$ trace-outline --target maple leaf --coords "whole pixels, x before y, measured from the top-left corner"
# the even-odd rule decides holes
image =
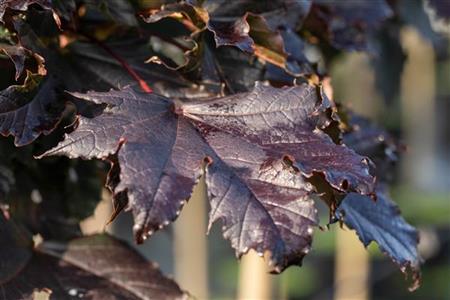
[[[5,45],[0,43],[0,51],[4,52],[13,62],[16,70],[15,79],[17,80],[22,73],[23,73],[26,55],[26,49],[20,46]]]
[[[236,3],[217,0],[209,1],[190,1],[179,3],[172,3],[162,6],[160,10],[152,11],[150,15],[143,17],[145,21],[151,23],[159,21],[163,18],[170,17],[178,18],[181,13],[187,21],[183,24],[189,24],[190,29],[196,33],[206,28],[213,33],[217,47],[227,45],[235,46],[245,52],[252,53],[264,60],[286,69],[286,60],[288,55],[284,48],[283,38],[277,30],[281,27],[293,28],[307,13],[311,5],[311,1],[287,1],[281,0],[261,5],[254,1],[240,1]]]
[[[202,9],[206,11],[208,15],[208,19],[207,26],[214,34],[217,46],[224,45],[234,45],[246,52],[253,53],[264,60],[284,69],[290,69],[287,59],[289,54],[285,51],[286,47],[284,38],[280,33],[280,28],[289,29],[295,29],[297,25],[301,23],[308,13],[311,6],[311,1],[290,1],[280,0],[268,2],[246,1],[240,1],[239,3],[217,0],[209,0],[205,1],[201,1],[201,5],[196,1],[191,1],[195,6],[197,10]],[[243,12],[248,12],[244,15],[243,16]]]
[[[11,135],[15,137],[15,146],[22,146],[30,143],[36,139],[41,134],[48,134],[55,128],[61,117],[64,107],[64,103],[57,101],[57,93],[55,87],[56,84],[54,78],[48,78],[41,83],[41,88],[36,92],[41,76],[28,73],[27,79],[23,85],[19,86],[17,85],[11,86],[0,92],[0,134],[7,136]]]
[[[366,247],[373,241],[379,245],[381,251],[389,256],[394,262],[400,266],[402,272],[406,273],[407,271],[411,270],[413,282],[410,288],[411,292],[420,286],[420,265],[421,259],[417,249],[419,238],[417,230],[406,222],[401,216],[399,208],[389,197],[386,186],[379,184],[376,191],[377,199],[375,202],[369,197],[358,194],[351,193],[344,198],[336,213],[348,227],[355,230],[362,243]]]
[[[389,133],[385,130],[374,124],[371,121],[352,112],[348,112],[346,117],[348,120],[348,124],[350,127],[350,131],[344,134],[343,139],[344,144],[355,150],[359,154],[370,158],[375,167],[374,173],[380,181],[385,181],[389,180],[392,174],[393,168],[398,159],[398,158],[404,147]],[[340,112],[344,111],[342,108]]]
[[[209,30],[211,30],[214,34],[215,41],[217,46],[232,45],[237,47],[243,51],[252,53],[254,50],[255,44],[253,40],[249,35],[250,30],[250,26],[246,19],[246,16],[230,21],[210,20],[207,25]]]
[[[216,87],[220,92],[224,86],[228,93],[233,94],[239,92],[246,92],[252,89],[257,81],[263,80],[264,71],[264,67],[258,60],[254,60],[251,55],[234,48],[222,48],[214,49],[214,46],[205,45],[203,49],[203,54],[201,68],[201,83],[210,88]]]
[[[187,299],[188,297],[175,282],[167,278],[150,262],[146,260],[126,244],[108,235],[96,235],[72,240],[67,243],[44,242],[33,249],[32,240],[22,228],[7,220],[0,213],[0,242],[0,262],[2,266],[0,273],[0,284],[3,296],[7,299],[33,299],[38,291],[44,292],[58,299],[65,299],[69,296],[89,297],[94,299],[108,297],[115,299]]]
[[[44,65],[44,59],[39,55],[30,51],[23,47],[19,45],[11,45],[0,43],[0,51],[4,52],[13,62],[16,70],[15,77],[16,82],[23,72],[25,67],[25,62],[28,57],[33,57],[37,65],[37,74],[41,75],[45,75],[46,71]]]
[[[308,74],[314,74],[314,70],[304,53],[306,43],[290,28],[283,28],[279,30],[284,42],[285,51],[288,53],[286,61],[286,68],[281,68],[278,66],[272,64],[268,64],[265,74],[265,79],[269,80],[273,86],[294,85],[296,78]]]
[[[187,2],[195,7],[204,9],[211,18],[231,18],[239,16],[243,16],[245,12],[261,15],[266,20],[272,31],[282,27],[294,28],[301,23],[308,13],[310,9],[312,2],[311,0],[289,1],[291,0],[276,0],[268,2],[264,2],[251,0],[243,0],[238,2],[222,0],[203,0],[205,1],[188,0]]]
[[[342,201],[335,213],[348,227],[355,230],[361,241],[366,247],[373,241],[378,244],[382,252],[391,257],[394,262],[400,266],[402,272],[411,271],[413,280],[411,290],[418,288],[420,284],[420,267],[421,259],[417,249],[419,239],[417,230],[401,217],[399,208],[389,197],[386,181],[390,179],[393,167],[402,149],[401,144],[390,134],[363,117],[348,111],[344,115],[351,130],[343,135],[343,142],[360,154],[367,156],[374,162],[376,167],[374,171],[378,179],[376,190],[376,202],[369,197],[354,193],[348,194]]]
[[[316,211],[309,196],[314,190],[304,179],[320,173],[334,189],[344,192],[351,190],[366,194],[372,193],[373,179],[369,174],[366,160],[348,148],[333,143],[331,139],[317,128],[323,110],[327,109],[317,88],[306,84],[296,87],[277,89],[257,84],[252,92],[198,102],[179,102],[154,94],[139,93],[130,88],[103,93],[93,92],[85,94],[74,93],[73,96],[107,106],[102,114],[94,118],[80,117],[75,131],[65,136],[65,140],[44,155],[64,154],[72,158],[76,157],[109,159],[115,155],[120,168],[120,181],[112,174],[110,182],[116,195],[127,193],[129,206],[133,211],[135,222],[134,231],[137,242],[142,242],[150,233],[167,225],[176,218],[202,172],[203,161],[207,163],[206,181],[211,204],[210,225],[218,219],[222,219],[224,236],[229,239],[239,257],[251,248],[260,253],[270,251],[274,271],[278,272],[292,264],[300,264],[302,257],[309,251],[313,226],[317,224]]]

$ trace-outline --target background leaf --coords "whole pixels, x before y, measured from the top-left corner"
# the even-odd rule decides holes
[[[117,240],[107,235],[97,235],[74,240],[66,244],[62,244],[49,242],[39,245],[31,256],[31,247],[25,247],[19,243],[8,240],[7,244],[2,243],[1,252],[1,257],[5,258],[9,254],[9,267],[15,260],[10,257],[19,258],[22,262],[19,268],[2,268],[1,286],[3,295],[8,299],[33,299],[33,295],[38,291],[43,291],[58,299],[71,299],[75,297],[85,297],[93,299],[108,297],[115,299],[186,299],[187,295],[171,280],[164,277],[157,267],[148,262],[124,243]],[[17,232],[3,231],[0,236],[3,242],[6,238],[17,239]],[[12,226],[9,221],[2,220],[2,228],[8,228]],[[6,265],[2,261],[2,266]]]
[[[347,196],[342,202],[337,211],[337,213],[343,220],[346,225],[355,230],[363,244],[367,247],[374,240],[379,246],[381,251],[391,257],[394,262],[398,264],[403,272],[411,271],[413,282],[409,290],[414,290],[418,288],[420,284],[420,265],[421,259],[417,249],[418,239],[418,233],[416,229],[407,223],[400,215],[400,211],[398,207],[389,197],[384,187],[379,185],[377,192],[377,200],[375,201],[367,197],[352,193]]]
[[[5,136],[11,135],[15,137],[15,146],[22,146],[31,143],[41,134],[49,134],[55,127],[61,119],[65,103],[61,103],[57,97],[56,86],[55,80],[51,78],[44,80],[41,88],[37,90],[40,79],[39,75],[28,74],[26,81],[23,86],[11,86],[0,92],[0,133]]]

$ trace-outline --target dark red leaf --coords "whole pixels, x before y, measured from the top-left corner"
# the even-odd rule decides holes
[[[281,27],[295,28],[301,23],[308,13],[310,9],[312,1],[310,0],[282,0],[266,1],[244,0],[238,1],[216,0],[194,1],[189,0],[187,2],[196,7],[200,7],[206,11],[210,17],[210,19],[220,19],[241,17],[247,12],[260,15],[267,21],[270,28],[270,30],[276,30]]]
[[[214,33],[215,40],[217,46],[230,45],[235,46],[242,50],[246,52],[253,53],[254,49],[254,41],[249,35],[250,30],[250,26],[247,21],[245,17],[244,17],[229,21],[211,20],[208,23],[208,29]]]
[[[18,228],[12,221],[7,221],[0,213],[0,262],[2,267],[0,271],[0,288],[5,299],[34,299],[37,292],[44,292],[56,299],[71,299],[75,297],[80,297],[92,299],[145,299],[186,299],[187,295],[182,291],[176,283],[166,277],[151,263],[147,261],[126,244],[106,235],[99,235],[72,240],[67,244],[44,242],[33,251],[31,239]]]
[[[256,60],[249,54],[234,48],[222,48],[214,49],[212,45],[211,49],[206,45],[203,50],[202,66],[201,73],[202,83],[209,86],[209,88],[214,87],[221,89],[223,85],[228,93],[245,92],[251,90],[254,86],[254,82],[263,80],[264,68],[263,64]]]
[[[0,43],[0,51],[4,52],[13,62],[16,70],[15,76],[16,82],[22,74],[25,68],[25,62],[28,57],[33,57],[36,64],[36,73],[42,75],[46,74],[44,63],[44,59],[39,55],[30,51],[23,47],[19,45],[11,45]]]
[[[188,21],[188,23],[184,23],[188,28],[190,30],[194,32],[200,30],[204,28],[207,21],[208,16],[206,11],[196,11],[194,7],[197,5],[182,1],[181,2],[171,3],[166,3],[158,9],[153,9],[147,14],[140,15],[146,23],[154,23],[168,17],[179,18],[180,13],[184,19]]]
[[[89,10],[94,9],[103,13],[107,18],[116,22],[122,24],[129,26],[137,26],[138,24],[136,17],[134,8],[129,0],[98,0],[96,1],[86,1],[86,8]]]
[[[393,167],[396,162],[403,147],[393,136],[383,129],[370,122],[369,120],[350,112],[349,112],[347,116],[350,129],[343,137],[343,143],[357,152],[357,153],[368,157],[373,161],[376,168],[375,173],[378,179],[384,181],[390,179]]]
[[[179,102],[154,94],[148,95],[137,92],[129,88],[105,93],[74,94],[74,96],[100,104],[105,104],[106,108],[102,114],[92,119],[80,117],[77,129],[54,149],[45,154],[64,154],[70,157],[99,158],[107,159],[116,154],[120,167],[120,182],[112,178],[110,182],[116,195],[127,193],[129,205],[134,214],[136,239],[141,243],[150,233],[167,225],[176,218],[202,172],[203,160],[207,161],[206,179],[211,203],[210,223],[222,218],[224,235],[230,240],[238,256],[252,248],[261,253],[270,250],[274,271],[280,271],[290,264],[299,264],[302,258],[310,249],[312,226],[317,224],[316,213],[309,195],[313,192],[313,187],[305,181],[303,176],[310,177],[317,173],[322,174],[333,188],[344,192],[348,189],[367,194],[372,192],[373,179],[369,174],[365,159],[344,146],[335,145],[328,136],[317,128],[322,110],[327,109],[316,87],[307,85],[282,89],[267,87],[258,84],[252,92],[199,102]]]
[[[420,285],[420,265],[421,259],[417,249],[417,245],[419,240],[417,230],[406,222],[401,216],[399,208],[389,197],[385,186],[379,184],[376,194],[378,199],[375,201],[368,197],[358,194],[352,193],[347,196],[342,202],[336,213],[341,217],[346,225],[355,230],[361,241],[366,247],[373,241],[378,244],[382,252],[388,255],[397,264],[398,264],[403,272],[411,271],[413,282],[409,290],[416,290]]]
[[[15,137],[15,142],[16,146],[22,146],[31,143],[41,134],[48,134],[55,128],[61,117],[64,107],[64,103],[61,103],[57,97],[57,93],[55,89],[56,83],[54,79],[50,77],[46,79],[40,84],[41,76],[29,73],[23,86],[11,86],[0,92],[0,134],[7,136],[11,135]]]
[[[103,234],[75,239],[66,244],[45,242],[36,249],[40,253],[52,256],[83,271],[91,274],[97,278],[102,278],[109,282],[109,285],[115,285],[114,290],[131,294],[135,299],[186,299],[187,296],[174,281],[165,277],[154,263],[148,261],[139,254],[136,250],[132,248],[124,242],[118,240],[108,235]]]
[[[259,15],[248,13],[242,17],[232,20],[225,20],[227,21],[213,19],[209,21],[207,25],[209,30],[213,32],[217,46],[228,45],[236,46],[243,51],[253,53],[257,56],[282,68],[286,67],[286,60],[287,54],[284,49],[283,39],[279,33],[270,29],[268,24],[264,18]]]
[[[16,46],[1,44],[0,42],[0,51],[4,52],[13,62],[16,70],[15,79],[17,80],[22,73],[23,73],[26,56],[27,56],[26,49],[20,46]]]
[[[286,53],[283,38],[279,31],[270,29],[268,22],[261,16],[256,14],[248,13],[246,16],[246,20],[250,26],[250,30],[249,34],[251,38],[255,41],[254,50],[255,55],[261,58],[265,61],[267,61],[282,68],[286,68],[286,60],[289,53]]]
[[[162,6],[160,10],[152,11],[150,16],[143,18],[147,22],[155,22],[167,17],[178,17],[181,12],[189,21],[191,31],[203,30],[206,26],[214,35],[215,41],[217,46],[229,45],[237,47],[245,52],[252,53],[264,60],[285,69],[287,55],[285,51],[282,37],[278,31],[279,28],[292,28],[304,18],[308,12],[311,4],[310,0],[300,1],[288,1],[284,0],[260,3],[256,1],[245,1],[233,2],[217,0],[210,0],[200,2],[194,1],[187,1],[192,7],[183,3],[170,4]],[[191,11],[193,6],[195,10]]]
[[[210,133],[217,130],[226,132],[234,136],[241,136],[262,148],[268,155],[279,158],[286,157],[292,160],[294,165],[307,177],[311,177],[315,172],[323,174],[334,188],[341,191],[346,191],[341,187],[346,180],[350,189],[368,195],[373,187],[373,179],[368,173],[368,166],[365,159],[346,147],[335,145],[327,135],[316,128],[320,120],[321,112],[328,108],[317,88],[306,84],[297,87],[276,89],[257,84],[252,92],[235,95],[196,104],[189,103],[184,106],[184,113],[194,121],[207,141]]]
[[[382,251],[398,264],[403,272],[411,271],[413,280],[412,290],[418,288],[420,281],[420,265],[421,259],[417,251],[418,237],[418,232],[401,217],[399,207],[390,199],[385,181],[390,179],[393,167],[402,149],[394,137],[368,120],[348,111],[346,116],[347,122],[350,127],[350,131],[343,135],[343,142],[360,154],[370,157],[376,166],[375,173],[379,181],[376,190],[376,201],[368,197],[353,193],[349,194],[344,198],[336,212],[337,216],[342,218],[346,225],[355,230],[363,244],[367,247],[373,240],[377,243]]]
[[[265,78],[271,82],[275,86],[294,85],[296,77],[310,74],[314,74],[314,70],[304,53],[306,43],[290,28],[285,28],[279,30],[284,42],[284,47],[287,54],[286,66],[284,69],[274,65],[268,65],[266,71]]]

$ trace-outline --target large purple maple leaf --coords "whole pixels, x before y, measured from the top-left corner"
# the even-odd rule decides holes
[[[176,218],[206,165],[206,180],[211,207],[209,223],[222,219],[224,237],[229,239],[239,257],[251,248],[260,253],[269,252],[274,271],[278,272],[292,264],[300,264],[303,256],[309,251],[313,226],[317,224],[317,211],[310,196],[316,189],[305,178],[316,175],[323,176],[331,187],[342,192],[353,191],[365,194],[372,193],[374,179],[369,173],[366,159],[345,146],[337,145],[318,128],[327,107],[317,86],[305,85],[280,89],[257,84],[252,91],[220,98],[196,102],[184,102],[153,94],[144,94],[127,87],[121,91],[77,93],[73,96],[106,106],[102,114],[94,118],[79,117],[76,130],[66,136],[65,140],[45,155],[64,154],[70,157],[113,159],[115,164],[109,185],[122,204],[124,195],[128,197],[128,207],[132,210],[135,221],[134,229],[136,240],[141,243],[150,233],[167,225]]]

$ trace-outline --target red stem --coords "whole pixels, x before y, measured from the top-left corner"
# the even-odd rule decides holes
[[[134,80],[138,82],[142,90],[147,93],[152,93],[153,91],[148,85],[132,68],[123,58],[118,55],[113,51],[106,45],[100,41],[93,37],[87,34],[83,33],[83,35],[96,44],[104,50],[122,65],[122,66],[130,75]]]

